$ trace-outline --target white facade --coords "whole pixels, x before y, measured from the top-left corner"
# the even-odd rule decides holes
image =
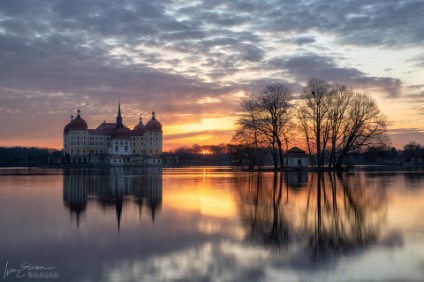
[[[118,111],[118,115],[116,119],[116,123],[106,123],[106,120],[95,129],[89,129],[85,120],[81,118],[79,109],[76,118],[71,117],[71,121],[65,126],[63,139],[64,151],[64,155],[63,162],[71,164],[88,163],[108,163],[114,165],[118,165],[134,163],[161,164],[160,155],[162,152],[162,125],[156,119],[154,111],[152,114],[152,119],[144,126],[140,117],[139,123],[131,130],[123,124],[119,104]]]
[[[121,139],[112,139],[111,142],[109,149],[109,154],[114,155],[119,155],[128,156],[132,154],[131,140]]]

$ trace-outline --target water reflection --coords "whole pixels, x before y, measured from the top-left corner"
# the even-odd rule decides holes
[[[64,171],[63,190],[63,200],[65,207],[69,209],[72,218],[75,217],[77,226],[79,226],[81,215],[87,210],[87,205],[91,202],[100,204],[105,212],[106,209],[115,209],[118,231],[120,227],[123,206],[127,201],[132,201],[138,206],[140,215],[143,207],[144,206],[148,208],[152,222],[154,222],[157,213],[160,209],[162,204],[162,168],[134,168],[116,167],[114,168],[106,168],[98,170],[76,169],[68,169]]]
[[[272,175],[260,174],[250,174],[249,182],[240,189],[240,213],[246,232],[246,237],[249,241],[256,242],[269,246],[276,251],[287,251],[291,248],[303,248],[302,253],[315,260],[356,250],[367,246],[377,240],[386,216],[386,190],[375,183],[368,183],[366,178],[360,174],[349,176],[333,173],[314,173],[309,175],[276,173]]]
[[[308,183],[308,172],[290,172],[292,173],[288,173],[284,174],[284,177],[285,181],[289,188],[302,188],[307,187]]]
[[[422,220],[424,195],[424,175],[420,172],[358,172],[339,174],[318,173],[300,174],[249,173],[213,168],[167,169],[154,171],[138,168],[99,169],[89,170],[72,170],[32,175],[0,175],[0,263],[15,267],[26,261],[41,265],[54,266],[63,281],[305,281],[422,281],[424,256],[424,224]],[[122,219],[121,232],[116,231]],[[68,220],[71,213],[72,225]],[[8,281],[15,281],[10,275]]]

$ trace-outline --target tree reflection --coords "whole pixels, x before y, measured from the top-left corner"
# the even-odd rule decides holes
[[[283,195],[283,174],[274,173],[272,179],[260,173],[250,175],[248,185],[244,186],[240,191],[241,203],[241,215],[244,223],[248,226],[247,235],[248,239],[279,248],[285,245],[289,242],[289,224],[288,217],[285,215],[282,203]]]
[[[289,181],[292,177],[282,173],[266,174],[250,174],[249,181],[240,188],[240,214],[245,227],[247,240],[264,244],[277,251],[291,247],[300,246],[305,254],[309,254],[310,258],[317,259],[351,251],[364,247],[377,240],[386,214],[386,201],[385,190],[376,183],[369,183],[363,174],[356,174],[352,175],[332,173],[310,173],[300,186],[296,180],[295,186]],[[294,179],[305,179],[305,176],[294,176]]]
[[[84,169],[68,169],[64,170],[63,186],[63,197],[64,205],[70,210],[71,218],[75,213],[77,225],[79,227],[80,217],[86,210],[89,202],[96,202],[101,205],[104,210],[112,208],[116,209],[117,225],[119,231],[121,220],[123,207],[126,202],[133,201],[139,208],[140,218],[143,205],[150,211],[150,217],[154,223],[156,213],[160,210],[162,203],[162,172],[161,168],[129,168],[117,167],[96,170]]]

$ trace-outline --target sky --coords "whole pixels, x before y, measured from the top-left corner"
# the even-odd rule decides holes
[[[388,117],[388,129],[393,145],[399,148],[411,140],[424,144],[424,2],[420,0],[403,1],[397,0],[283,1],[279,0],[241,1],[201,0],[197,1],[61,0],[1,0],[0,5],[0,146],[34,146],[62,148],[64,127],[79,108],[90,129],[95,128],[103,121],[114,122],[120,97],[124,123],[131,128],[137,124],[140,114],[145,124],[149,120],[153,109],[163,126],[165,151],[182,145],[230,143],[239,109],[239,100],[244,94],[259,91],[271,83],[286,83],[298,94],[310,77],[345,84],[357,90],[366,92],[376,99],[381,110]]]

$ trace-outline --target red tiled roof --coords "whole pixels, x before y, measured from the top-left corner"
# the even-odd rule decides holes
[[[162,130],[162,126],[161,123],[154,118],[152,118],[146,125],[145,127],[146,131],[160,131]]]
[[[86,121],[79,116],[77,116],[77,117],[71,120],[70,123],[65,126],[64,131],[66,133],[70,130],[87,130],[88,128]]]
[[[123,127],[124,128],[120,128],[113,130],[113,131],[111,135],[111,139],[130,139],[130,129]]]
[[[130,135],[133,136],[143,136],[146,130],[145,127],[141,121],[140,123],[135,126],[133,130],[132,130]]]

